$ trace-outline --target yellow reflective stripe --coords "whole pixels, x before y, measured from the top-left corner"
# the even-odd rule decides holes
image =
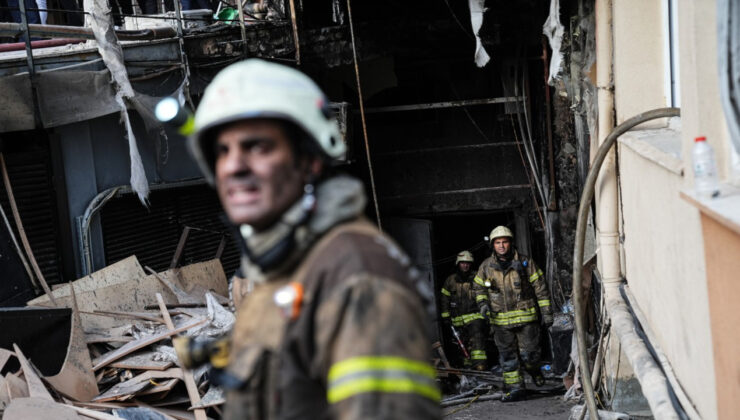
[[[446,296],[451,297],[451,293],[447,290],[445,288],[441,288],[441,293]]]
[[[477,295],[476,298],[476,302],[480,302],[488,299],[489,298],[485,295]]]
[[[483,350],[472,350],[471,353],[471,359],[476,360],[487,360],[486,352]]]
[[[530,283],[535,281],[540,278],[543,274],[543,272],[542,271],[538,269],[536,272],[531,275],[530,275],[529,279]]]
[[[461,316],[464,323],[467,324],[471,322],[479,319],[481,320],[486,319],[479,313],[468,313],[470,314],[465,314]]]
[[[550,301],[549,299],[546,299],[542,300],[538,300],[538,306],[541,307],[546,306],[550,306]]]
[[[448,312],[443,312],[439,315],[443,318],[448,318],[450,317],[450,313]]]
[[[499,319],[508,318],[526,315],[535,314],[536,312],[535,308],[533,306],[532,308],[520,310],[516,310],[505,312],[500,312],[496,314],[496,318]]]
[[[459,318],[453,318],[452,325],[456,327],[460,327],[464,325],[464,324],[461,318],[457,317]]]
[[[531,316],[524,316],[516,318],[506,319],[502,320],[494,319],[494,324],[500,326],[506,326],[510,325],[526,323],[535,321],[537,318],[533,315]]]
[[[478,276],[477,275],[474,279],[474,282],[480,285],[480,286],[487,287],[485,284],[485,281]]]
[[[494,324],[496,325],[503,326],[534,321],[536,320],[536,311],[534,307],[524,310],[516,310],[507,312],[497,313],[494,319]]]
[[[415,393],[437,401],[442,397],[436,385],[436,371],[427,363],[399,357],[389,356],[362,356],[344,360],[333,365],[330,369],[328,375],[329,384],[327,398],[330,403],[335,403],[361,393],[372,392],[397,393]]]
[[[513,371],[515,372],[503,372],[503,377],[505,385],[506,384],[516,384],[522,382],[521,376],[520,375],[518,371]]]
[[[409,379],[402,379],[396,378],[386,379],[365,378],[356,380],[328,390],[327,397],[328,402],[333,404],[358,394],[371,392],[394,393],[411,393],[420,395],[428,398],[436,402],[441,401],[441,393],[435,385],[429,385],[421,384]]]
[[[334,364],[329,371],[328,378],[329,382],[335,381],[344,376],[355,373],[373,370],[397,370],[415,373],[421,375],[434,379],[436,378],[436,372],[434,368],[427,363],[396,356],[361,356],[344,360]]]

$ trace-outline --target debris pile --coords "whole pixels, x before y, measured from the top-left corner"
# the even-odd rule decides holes
[[[3,322],[20,324],[23,317],[39,324],[5,333],[0,341],[0,411],[3,419],[54,418],[58,420],[86,418],[101,419],[205,419],[219,416],[224,399],[222,391],[212,383],[207,365],[191,370],[183,367],[170,341],[174,336],[185,335],[197,340],[226,336],[234,321],[234,316],[227,308],[228,284],[220,262],[216,259],[158,273],[148,268],[144,270],[133,256],[52,291],[54,305],[47,294],[28,302],[28,308],[13,308],[0,314],[0,328],[4,328]],[[44,328],[58,331],[57,338],[41,337],[38,332]]]

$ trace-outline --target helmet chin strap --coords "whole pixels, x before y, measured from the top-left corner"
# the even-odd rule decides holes
[[[315,209],[316,205],[315,189],[313,183],[307,183],[304,187],[304,194],[283,216],[275,225],[266,232],[255,233],[251,226],[247,225],[240,226],[240,231],[244,246],[244,250],[250,261],[258,266],[264,272],[269,271],[287,259],[296,246],[296,230],[307,223]],[[264,242],[266,246],[255,246],[255,241]]]

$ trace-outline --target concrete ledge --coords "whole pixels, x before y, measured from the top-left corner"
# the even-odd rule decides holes
[[[654,129],[630,131],[622,135],[619,139],[619,143],[628,148],[642,157],[654,163],[679,176],[683,176],[684,164],[681,158],[681,146],[680,131],[673,128],[663,128],[659,129]]]
[[[705,215],[713,219],[728,229],[740,235],[740,188],[726,184],[722,184],[720,190],[720,196],[713,198],[699,196],[692,190],[681,191],[680,194],[683,199],[697,208]]]

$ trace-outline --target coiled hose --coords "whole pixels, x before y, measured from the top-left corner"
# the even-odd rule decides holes
[[[660,108],[639,114],[629,119],[615,127],[600,146],[588,173],[579,205],[574,252],[572,293],[574,297],[575,326],[582,384],[590,420],[598,420],[598,414],[589,363],[588,350],[586,341],[584,316],[585,312],[581,283],[584,245],[585,241],[585,232],[589,208],[594,195],[594,187],[602,164],[612,146],[621,135],[638,125],[653,119],[680,116],[680,108]]]

